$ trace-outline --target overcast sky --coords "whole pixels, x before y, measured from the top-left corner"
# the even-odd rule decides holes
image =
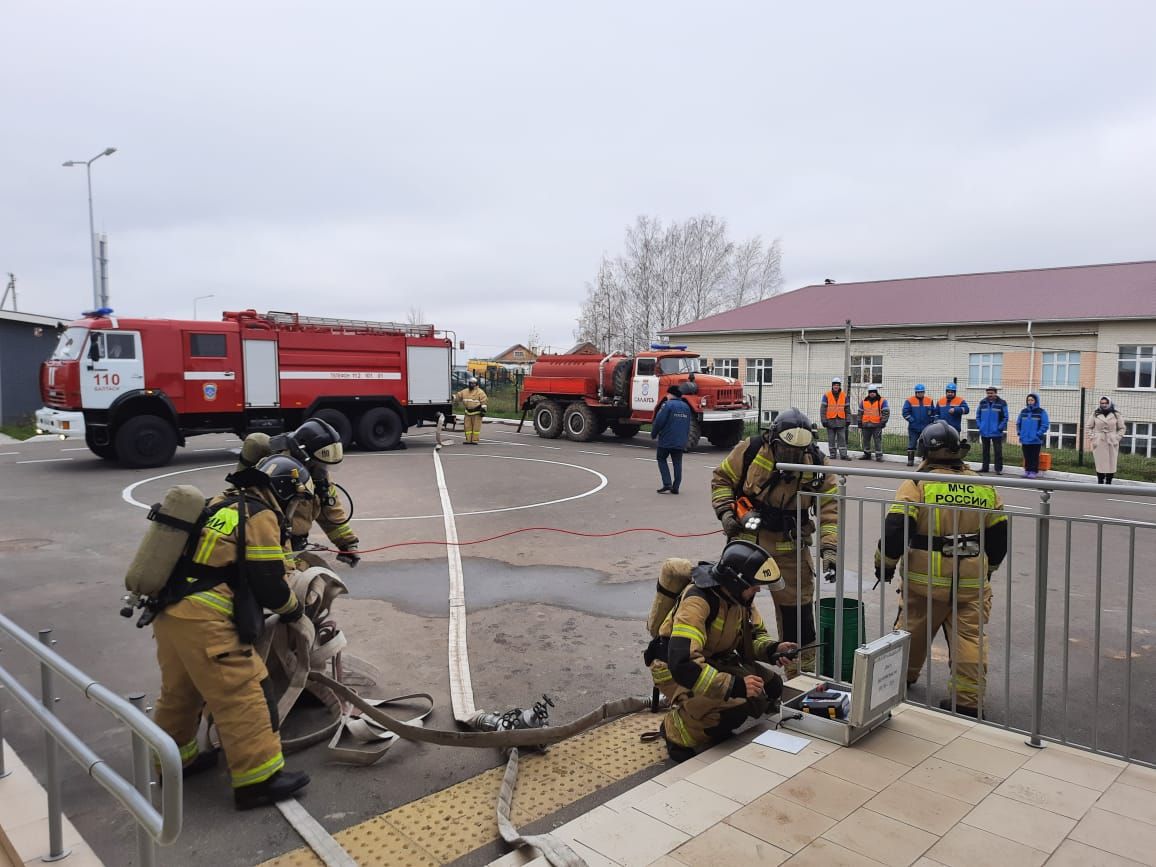
[[[785,285],[1156,258],[1156,3],[1132,2],[863,3],[503,2],[67,2],[7,3],[0,17],[0,271],[17,273],[21,311],[70,317],[91,305],[84,168],[61,168],[114,145],[119,151],[93,164],[96,226],[110,235],[111,302],[120,314],[189,317],[198,294],[202,319],[242,306],[374,319],[404,319],[412,306],[486,356],[537,333],[558,351],[570,345],[580,304],[603,252],[618,253],[624,228],[640,213],[671,220],[709,212],[727,220],[733,235],[783,239]]]

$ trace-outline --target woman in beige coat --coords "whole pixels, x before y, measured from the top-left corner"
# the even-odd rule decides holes
[[[1100,398],[1099,405],[1090,418],[1087,429],[1088,442],[1093,452],[1099,484],[1111,484],[1117,468],[1117,460],[1121,441],[1125,434],[1125,425],[1121,415],[1107,396]]]

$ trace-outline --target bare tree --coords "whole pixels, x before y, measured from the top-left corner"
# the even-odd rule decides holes
[[[541,345],[541,340],[540,335],[536,328],[531,324],[528,334],[526,347],[533,353],[537,354]]]
[[[423,310],[418,306],[411,306],[408,311],[406,323],[410,325],[416,325],[425,324]]]

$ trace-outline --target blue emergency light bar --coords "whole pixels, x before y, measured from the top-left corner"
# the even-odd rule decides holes
[[[687,350],[688,346],[686,345],[675,345],[651,343],[650,348],[654,350]]]

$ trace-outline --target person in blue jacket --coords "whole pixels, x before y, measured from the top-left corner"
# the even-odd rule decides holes
[[[667,398],[660,407],[651,426],[651,438],[657,440],[658,447],[656,454],[662,485],[656,492],[660,494],[667,493],[678,494],[682,478],[682,458],[688,444],[693,412],[682,396],[679,386],[672,385],[667,388]],[[668,457],[673,468],[673,481],[667,463]]]
[[[1021,410],[1017,419],[1016,427],[1024,457],[1024,478],[1037,478],[1039,471],[1039,458],[1050,424],[1048,413],[1040,405],[1038,393],[1030,393],[1026,399],[1026,406]]]
[[[907,450],[908,466],[914,466],[916,445],[921,433],[930,423],[938,418],[937,409],[933,400],[926,396],[926,390],[924,384],[916,384],[914,391],[914,395],[906,399],[902,408],[902,417],[908,422],[908,441]]]
[[[986,397],[977,404],[976,418],[982,442],[982,466],[980,472],[989,472],[991,452],[994,446],[994,466],[996,475],[1001,475],[1003,468],[1003,445],[1009,419],[1009,410],[1006,401],[998,396],[998,388],[990,384],[986,390]]]
[[[937,401],[936,407],[938,419],[946,422],[957,430],[956,431],[962,433],[962,418],[970,413],[970,408],[965,399],[957,396],[957,385],[953,382],[948,382],[945,388],[945,395]]]

